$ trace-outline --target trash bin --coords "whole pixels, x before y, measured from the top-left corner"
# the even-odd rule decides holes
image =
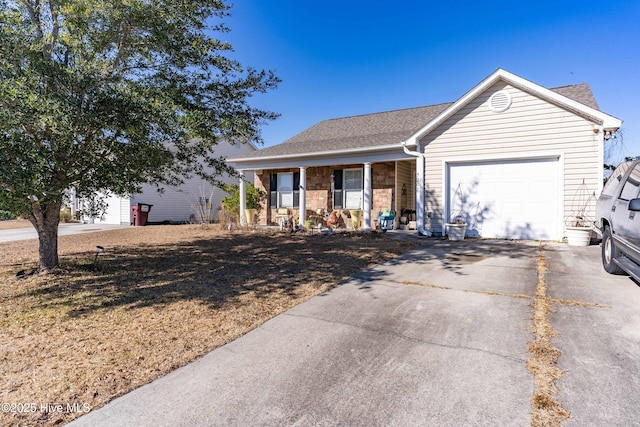
[[[134,226],[142,226],[146,225],[148,218],[149,213],[153,205],[149,204],[142,203],[138,203],[132,207],[133,217],[133,222]]]

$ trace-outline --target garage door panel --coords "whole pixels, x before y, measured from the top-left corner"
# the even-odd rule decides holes
[[[468,225],[468,235],[495,238],[544,239],[559,238],[561,228],[559,210],[560,206],[559,185],[559,168],[557,159],[537,159],[499,162],[486,162],[455,164],[449,166],[449,213],[455,213],[461,209],[461,203]]]

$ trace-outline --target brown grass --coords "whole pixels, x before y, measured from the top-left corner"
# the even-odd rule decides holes
[[[563,376],[562,370],[557,367],[556,363],[561,353],[558,349],[553,346],[551,341],[557,334],[549,319],[549,313],[551,309],[551,300],[547,295],[547,287],[545,275],[548,269],[548,264],[542,252],[541,245],[537,258],[537,265],[538,279],[534,304],[533,332],[536,336],[535,340],[528,342],[529,351],[531,355],[527,362],[527,368],[534,377],[536,388],[532,401],[532,416],[531,425],[535,427],[550,426],[560,426],[563,421],[570,418],[570,414],[553,397],[557,392],[554,382]]]
[[[21,219],[17,219],[15,220],[4,220],[0,221],[0,230],[14,229],[19,228],[24,228],[33,227],[31,223],[27,220]]]
[[[0,244],[0,403],[28,404],[26,413],[0,412],[0,425],[51,425],[69,421],[82,413],[67,410],[67,404],[83,409],[100,407],[112,399],[165,374],[240,336],[287,309],[329,289],[367,267],[394,257],[410,248],[411,244],[386,238],[381,234],[338,234],[327,236],[303,234],[234,233],[188,226],[153,226],[60,237],[61,268],[55,274],[30,276],[20,280],[15,277],[20,270],[29,271],[36,266],[37,242],[33,240]],[[41,404],[62,404],[64,413],[43,410]],[[96,245],[105,246],[105,252],[93,263]]]

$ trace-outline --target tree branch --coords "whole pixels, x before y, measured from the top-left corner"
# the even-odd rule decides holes
[[[28,0],[19,0],[24,5],[28,12],[31,20],[34,25],[36,33],[38,40],[42,41],[43,36],[40,19],[36,9],[39,9],[39,2],[40,1],[36,0],[35,5],[31,4]]]
[[[57,11],[52,2],[49,2],[49,7],[51,15],[52,25],[52,30],[51,39],[50,43],[45,44],[43,48],[43,52],[47,59],[51,59],[51,56],[57,42],[60,27],[60,23],[58,21],[58,15]]]
[[[129,25],[125,24],[123,29],[123,33],[118,46],[118,51],[112,65],[111,76],[115,73],[118,66],[122,58],[129,34],[130,34],[133,28]]]

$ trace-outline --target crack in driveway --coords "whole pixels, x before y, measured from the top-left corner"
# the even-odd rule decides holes
[[[524,359],[519,358],[509,355],[493,352],[488,350],[479,348],[453,345],[431,341],[405,335],[401,333],[380,328],[376,328],[340,321],[313,316],[299,315],[301,314],[284,313],[283,315],[294,317],[316,320],[337,325],[347,326],[362,330],[369,332],[384,334],[389,335],[422,344],[444,348],[474,351],[499,357],[511,361],[519,363],[526,363]]]
[[[535,300],[535,296],[523,294],[512,294],[494,291],[481,291],[465,289],[460,289],[438,285],[417,281],[401,281],[396,283],[434,288],[434,289],[449,290],[488,295],[493,296],[500,296],[514,298]],[[580,301],[576,300],[558,299],[547,297],[550,303],[571,306],[591,307],[600,308],[611,308],[611,307],[603,304]]]

